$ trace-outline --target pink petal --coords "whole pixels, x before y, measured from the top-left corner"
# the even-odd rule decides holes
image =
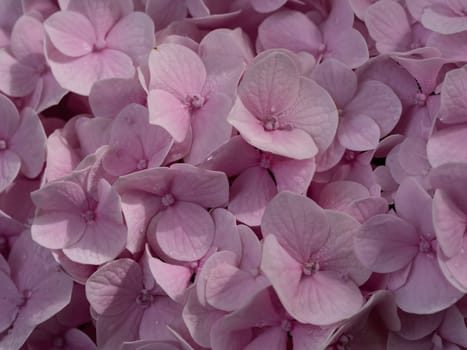
[[[0,294],[0,308],[2,311],[0,315],[0,332],[5,331],[14,321],[16,317],[18,310],[17,303],[21,296],[16,287],[7,274],[0,270],[0,279],[2,287]]]
[[[294,60],[287,54],[283,52],[277,51],[259,57],[252,62],[245,72],[241,82],[238,88],[238,96],[248,111],[256,118],[263,120],[268,118],[271,114],[278,114],[293,106],[299,91],[299,80],[300,74]]]
[[[166,263],[156,258],[149,258],[149,266],[152,274],[156,282],[172,300],[177,301],[183,296],[190,282],[192,271],[187,267],[179,265],[174,265]]]
[[[406,312],[420,314],[431,314],[445,309],[453,304],[462,297],[463,293],[452,286],[446,279],[440,269],[437,261],[433,256],[429,256],[425,254],[418,254],[413,262],[412,269],[406,283],[394,292],[396,302],[399,307]],[[434,284],[439,288],[431,288]]]
[[[306,193],[310,184],[316,169],[316,162],[314,158],[303,160],[297,160],[284,158],[282,159],[278,159],[272,163],[271,170],[273,174],[277,185],[277,189],[279,192],[284,191],[290,191],[302,194]]]
[[[143,287],[142,282],[142,273],[140,268],[137,263],[130,259],[120,259],[107,264],[90,276],[86,283],[86,296],[95,312],[99,315],[108,316],[118,315],[125,311],[136,303],[136,298]]]
[[[2,123],[0,125],[0,136],[3,140],[8,139],[14,134],[18,127],[20,123],[20,117],[16,106],[12,103],[10,99],[5,96],[0,94],[0,107]]]
[[[177,142],[181,142],[186,138],[191,123],[189,110],[173,95],[163,90],[156,89],[149,92],[148,99],[148,107],[150,115],[149,119],[151,124],[158,125],[165,129],[174,139]]]
[[[86,17],[79,13],[71,11],[60,11],[49,17],[44,24],[44,27],[48,37],[56,48],[62,53],[68,56],[75,57],[79,57],[88,54],[92,52],[96,41],[96,36],[91,23]]]
[[[240,269],[248,272],[255,276],[258,274],[258,269],[260,265],[261,261],[261,244],[258,239],[258,237],[248,226],[242,225],[238,225],[238,231],[242,245],[242,249],[241,260],[239,266]]]
[[[461,32],[455,34],[445,35],[433,33],[428,37],[426,45],[429,47],[434,47],[438,49],[441,53],[443,57],[449,57],[449,59],[457,61],[464,61],[467,57],[465,47],[465,41],[467,37],[467,32]]]
[[[182,261],[194,261],[199,259],[206,254],[212,243],[214,236],[214,224],[210,216],[205,209],[196,204],[180,201],[169,207],[158,216],[155,236],[158,244],[164,253],[174,259]]]
[[[278,9],[286,3],[286,0],[252,0],[252,5],[255,10],[261,13],[265,13],[272,12]]]
[[[92,86],[95,82],[103,79],[116,78],[128,79],[133,77],[135,72],[134,66],[130,58],[122,52],[110,49],[105,49],[99,52],[92,52],[86,55],[76,58],[70,58],[63,55],[54,49],[48,50],[48,62],[54,75],[61,86],[69,90],[82,95],[88,96]]]
[[[181,45],[175,44],[163,44],[158,46],[156,50],[151,51],[149,58],[150,79],[150,89],[162,89],[172,94],[182,101],[188,96],[192,96],[200,93],[205,83],[207,74],[203,63],[197,54],[191,50]]]
[[[463,321],[463,316],[458,308],[454,306],[446,310],[444,319],[439,329],[439,334],[445,339],[453,343],[466,347],[467,345],[467,334],[465,324]]]
[[[467,124],[458,124],[458,125],[446,128],[435,133],[429,138],[426,148],[428,159],[432,167],[437,167],[443,164],[453,162],[467,162],[467,155],[465,151],[465,148],[467,144]]]
[[[116,315],[102,316],[97,319],[96,324],[96,329],[97,347],[101,349],[115,349],[120,347],[123,342],[137,340],[139,337],[138,332],[143,315],[143,310],[137,306],[133,308],[129,308],[125,311]]]
[[[0,192],[3,192],[6,188],[12,184],[19,172],[21,167],[21,161],[19,157],[13,152],[9,150],[0,151]]]
[[[358,151],[362,151],[376,149],[380,138],[380,129],[376,122],[366,115],[362,114],[352,115],[345,116],[341,119],[341,123],[338,129],[338,139],[342,146],[346,147],[348,149]]]
[[[245,140],[252,145],[264,151],[290,158],[297,159],[305,159],[313,157],[318,151],[316,144],[310,135],[301,129],[281,130],[280,129],[271,131],[265,130],[261,122],[247,110],[241,101],[238,98],[228,118],[228,120],[240,133]]]
[[[334,59],[330,58],[317,66],[313,71],[312,76],[315,81],[328,92],[336,103],[337,107],[341,109],[345,107],[355,94],[357,90],[357,85],[358,81],[357,76],[351,69],[342,63]]]
[[[25,108],[21,113],[21,122],[16,132],[12,137],[10,141],[10,148],[21,158],[22,164],[21,171],[26,177],[35,178],[42,170],[46,155],[46,136],[42,125],[35,111],[29,108]]]
[[[438,33],[447,35],[462,32],[467,30],[467,21],[464,16],[460,16],[452,10],[452,13],[442,13],[432,10],[434,9],[429,7],[424,9],[421,19],[423,26],[430,30]],[[449,3],[446,7],[450,7]]]
[[[325,39],[329,52],[325,54],[325,58],[330,57],[335,58],[350,68],[356,68],[361,66],[368,60],[369,56],[368,48],[364,38],[356,29],[348,28],[347,29],[331,35],[324,34]]]
[[[441,249],[446,256],[450,258],[457,254],[461,248],[465,231],[467,227],[466,220],[466,214],[460,211],[450,198],[447,193],[440,189],[437,189],[434,195],[432,211],[433,209],[433,223],[436,234],[437,241]]]
[[[131,57],[136,65],[142,65],[147,63],[148,57],[155,44],[154,24],[148,15],[138,12],[133,12],[120,20],[112,28],[106,37],[106,43],[108,47],[125,52],[127,54]]]
[[[269,16],[262,22],[258,28],[258,41],[263,49],[284,48],[296,52],[305,51],[315,53],[322,43],[322,36],[318,27],[305,15],[297,11],[283,10]],[[308,35],[299,35],[304,32]]]
[[[446,73],[441,90],[440,120],[444,123],[449,124],[465,122],[467,121],[467,119],[464,112],[467,107],[467,103],[463,97],[465,95],[467,87],[467,71],[462,68],[458,69],[454,69]]]
[[[407,265],[414,258],[418,252],[419,238],[414,228],[405,221],[396,217],[391,215],[381,214],[371,218],[362,225],[360,230],[355,237],[354,244],[355,253],[361,262],[368,268],[375,272],[383,273],[392,272],[400,269]]]
[[[335,104],[330,95],[320,86],[310,79],[304,78],[300,78],[300,89],[298,97],[295,104],[287,113],[286,121],[291,123],[296,128],[301,129],[309,134],[321,153],[330,146],[335,136],[338,122],[338,112]],[[305,145],[300,147],[306,147]]]
[[[404,9],[399,3],[388,0],[383,0],[369,7],[366,13],[365,22],[372,38],[375,39],[377,48],[380,53],[384,53],[392,51],[405,51],[409,48],[411,41],[411,29],[407,15]],[[398,23],[398,26],[394,26],[393,23]]]
[[[4,49],[0,53],[0,91],[10,96],[18,97],[22,97],[32,93],[39,78],[39,73],[34,68],[20,62]]]
[[[361,114],[365,115],[373,119],[378,125],[381,131],[381,136],[385,136],[392,130],[399,120],[402,111],[402,107],[399,98],[390,87],[378,81],[368,80],[360,84],[357,93],[354,98],[345,109],[346,114],[352,115]]]
[[[234,181],[231,190],[231,197],[228,208],[237,218],[240,221],[252,226],[259,226],[265,209],[267,204],[274,196],[277,192],[274,182],[266,169],[259,167],[253,167],[240,174]]]
[[[238,228],[237,227],[236,217],[229,211],[225,209],[221,208],[217,208],[211,212],[215,225],[216,230],[215,232],[215,236],[212,247],[217,247],[218,251],[226,250],[234,253],[239,258],[242,254],[242,243]]]
[[[269,203],[264,214],[261,227],[264,236],[274,235],[286,250],[295,260],[303,263],[307,261],[311,255],[319,250],[329,237],[330,226],[325,212],[315,202],[308,198],[291,192],[281,192],[272,199]]]
[[[21,61],[31,63],[44,64],[43,49],[44,30],[43,23],[32,16],[25,15],[27,16],[21,16],[16,22],[11,34],[11,51],[16,58]]]

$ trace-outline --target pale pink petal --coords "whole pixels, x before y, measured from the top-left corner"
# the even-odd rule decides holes
[[[299,91],[300,73],[293,59],[287,54],[281,51],[277,51],[259,57],[253,61],[247,69],[238,88],[238,96],[248,111],[256,118],[263,120],[269,118],[271,114],[278,114],[293,106]]]
[[[274,175],[278,191],[289,191],[296,192],[300,194],[305,194],[310,184],[316,169],[316,162],[314,158],[303,160],[296,160],[284,158],[274,160],[271,166],[271,170]]]
[[[460,16],[453,11],[450,13],[436,12],[433,8],[427,7],[423,12],[421,18],[421,22],[423,26],[430,30],[438,33],[447,35],[462,32],[467,30],[467,20],[464,16]]]
[[[20,157],[22,162],[21,171],[26,177],[35,178],[42,170],[46,155],[46,136],[42,125],[35,111],[29,108],[25,108],[21,113],[21,122],[16,132],[10,140],[10,148]]]
[[[251,2],[254,9],[259,12],[261,13],[265,13],[272,12],[278,9],[284,5],[287,1],[285,0],[252,0]]]
[[[158,46],[156,50],[152,50],[149,57],[150,81],[150,89],[160,89],[165,90],[172,94],[182,101],[188,96],[192,96],[200,93],[205,83],[207,74],[205,67],[199,56],[195,52],[184,46],[176,44],[163,44]]]
[[[274,196],[278,192],[273,180],[265,168],[257,167],[253,167],[248,169],[238,176],[232,184],[231,192],[231,196],[228,208],[237,218],[240,221],[251,226],[259,226],[265,209],[267,204]]]
[[[43,42],[44,34],[43,23],[32,16],[26,16],[21,16],[16,22],[11,35],[11,51],[16,58],[21,61],[33,64],[44,64]]]
[[[252,145],[262,150],[286,157],[297,159],[305,159],[310,158],[318,153],[318,148],[312,137],[306,132],[300,129],[283,130],[279,129],[270,131],[264,129],[263,123],[250,113],[238,98],[228,118],[228,120],[240,133],[245,140]]]
[[[158,31],[166,27],[174,21],[181,20],[186,17],[187,13],[187,9],[185,3],[175,2],[171,0],[150,0],[146,2],[145,11],[153,20],[157,27],[156,30]]]
[[[96,36],[92,25],[88,18],[79,13],[71,11],[60,11],[49,17],[45,23],[44,27],[48,37],[56,48],[62,53],[68,56],[75,57],[79,57],[88,54],[92,52],[96,41]]]
[[[212,243],[214,236],[214,223],[207,211],[198,205],[191,203],[180,201],[169,207],[161,213],[158,218],[155,235],[158,244],[164,253],[174,259],[182,261],[194,261],[199,259],[206,254]]]
[[[132,61],[129,56],[119,51],[107,49],[97,52],[93,52],[77,58],[70,58],[61,54],[53,48],[48,49],[48,62],[56,79],[62,87],[79,94],[88,96],[92,86],[95,82],[103,79],[116,78],[128,79],[133,77],[135,73],[135,68]]]
[[[148,97],[149,120],[151,124],[158,125],[165,129],[174,139],[177,142],[182,142],[186,137],[191,124],[190,117],[190,113],[186,106],[182,102],[169,92],[160,89],[150,90]]]
[[[376,3],[368,8],[365,18],[365,23],[372,38],[375,39],[377,48],[380,53],[384,53],[392,51],[407,51],[411,43],[411,29],[408,17],[403,7],[397,2],[389,0],[384,0]],[[398,22],[397,26],[393,25]]]
[[[407,313],[399,309],[398,313],[401,323],[401,328],[398,334],[408,340],[417,340],[427,336],[434,332],[440,325],[443,320],[444,312],[439,312],[427,315],[422,316],[414,314]]]
[[[460,124],[439,131],[433,134],[428,140],[427,146],[426,148],[428,159],[432,167],[437,167],[443,164],[453,162],[467,162],[467,155],[465,151],[465,148],[467,144],[467,124]]]
[[[265,348],[273,350],[280,350],[286,348],[288,340],[288,335],[281,327],[278,326],[274,327],[269,327],[257,334],[253,341],[248,344],[243,350],[261,350]]]
[[[20,62],[16,59],[8,52],[5,50],[0,50],[0,91],[10,96],[18,97],[22,97],[32,93],[39,78],[39,73],[34,68]]]
[[[358,81],[357,76],[351,69],[342,63],[334,59],[330,58],[317,66],[313,71],[312,76],[314,80],[330,94],[337,106],[337,107],[341,109],[345,107],[355,94],[357,90],[357,85]]]
[[[352,115],[363,114],[373,119],[378,125],[381,131],[381,136],[385,136],[392,130],[399,120],[402,111],[402,107],[399,98],[390,87],[378,81],[372,80],[368,80],[360,84],[356,95],[345,109],[345,112]]]
[[[0,279],[2,287],[0,294],[0,307],[2,311],[0,315],[0,332],[5,331],[14,321],[16,317],[18,310],[17,303],[21,296],[15,285],[7,274],[0,270]]]
[[[317,252],[329,237],[330,226],[325,212],[315,202],[308,198],[291,192],[281,192],[269,203],[264,214],[261,227],[264,236],[274,235],[280,243],[293,258],[300,262],[305,263],[313,253]]]
[[[355,253],[361,262],[368,268],[375,272],[384,273],[395,271],[404,267],[415,257],[418,252],[419,237],[413,226],[395,216],[383,214],[374,216],[362,225],[354,240],[354,245]]]
[[[137,263],[130,259],[120,259],[107,264],[90,276],[86,283],[86,296],[95,312],[99,315],[109,316],[118,315],[125,311],[136,303],[136,298],[143,287],[141,270]]]
[[[258,274],[258,269],[260,265],[261,261],[261,244],[257,236],[252,229],[245,225],[238,225],[238,232],[241,240],[242,246],[243,251],[242,251],[240,264],[238,265],[240,269],[249,272],[255,276]]]
[[[452,286],[446,279],[440,269],[437,260],[432,256],[425,254],[418,254],[414,260],[411,271],[406,283],[400,288],[394,291],[395,299],[398,306],[403,310],[410,313],[423,314],[431,314],[443,310],[452,305],[463,296],[463,293]]]
[[[204,161],[216,150],[230,139],[232,132],[232,126],[227,121],[227,117],[232,105],[232,101],[226,95],[220,94],[212,94],[201,109],[194,112],[192,122],[193,141],[190,152],[185,158],[186,162],[197,165]],[[205,127],[209,124],[209,128]]]
[[[440,120],[444,123],[449,124],[465,122],[467,121],[465,113],[467,106],[465,99],[463,98],[467,90],[467,71],[463,68],[452,70],[446,73],[441,90]]]
[[[426,45],[429,47],[435,47],[441,52],[443,57],[449,57],[449,59],[456,61],[465,61],[467,58],[467,53],[465,49],[465,44],[467,36],[467,32],[466,31],[458,33],[449,35],[445,35],[433,33],[428,37]]]
[[[1,118],[2,122],[0,125],[0,135],[1,139],[5,141],[9,139],[13,135],[17,129],[20,123],[20,117],[18,111],[16,107],[9,98],[5,96],[0,94],[0,104]]]
[[[346,147],[348,149],[356,151],[363,151],[376,149],[379,141],[381,132],[379,126],[373,119],[366,115],[362,114],[350,115],[342,117],[337,133],[338,139],[342,146]]]
[[[149,258],[149,266],[152,274],[156,282],[172,300],[177,301],[181,300],[187,287],[190,283],[192,272],[190,268],[180,265],[174,265],[166,263],[156,258]]]
[[[437,241],[441,249],[446,256],[450,258],[457,254],[461,248],[465,232],[467,227],[466,220],[466,214],[459,210],[456,205],[442,189],[437,189],[434,195],[432,211],[433,209],[433,223],[436,234]]]
[[[7,187],[11,185],[18,174],[20,170],[21,166],[21,161],[19,157],[15,153],[10,150],[4,150],[0,152],[0,192],[3,192]]]
[[[331,57],[336,59],[343,63],[350,68],[356,68],[364,64],[368,60],[369,56],[368,48],[364,38],[356,29],[350,28],[335,33],[334,31],[331,35],[324,35],[328,51],[324,57]]]
[[[228,185],[228,180],[224,173],[216,171],[211,171],[180,163],[181,164],[173,164],[171,168],[173,172],[172,193],[178,200],[195,203],[206,208],[223,207],[228,201],[229,192]]]
[[[102,316],[97,319],[96,324],[96,328],[97,348],[105,350],[118,349],[124,341],[133,341],[139,339],[138,332],[143,315],[143,310],[138,307],[130,307],[125,311],[116,315]]]
[[[304,14],[297,11],[284,10],[268,16],[258,27],[258,42],[263,49],[284,48],[296,52],[304,51],[316,53],[322,42],[322,36],[318,27]],[[300,35],[306,31],[307,35]]]
[[[460,311],[457,307],[452,307],[447,309],[445,313],[444,319],[441,325],[438,330],[440,335],[445,339],[451,342],[459,345],[465,347],[467,346],[467,334],[463,316]]]
[[[133,12],[120,20],[112,28],[106,37],[106,45],[110,48],[122,51],[129,55],[136,65],[143,65],[147,64],[148,57],[155,44],[154,24],[148,15],[138,12]]]
[[[325,90],[312,80],[307,78],[300,78],[300,89],[298,97],[295,104],[291,109],[287,111],[286,122],[290,122],[294,128],[302,129],[309,134],[321,153],[331,145],[336,133],[338,121],[338,111],[332,98]],[[299,147],[311,147],[304,144]]]
[[[219,251],[225,250],[233,252],[239,258],[242,254],[242,243],[239,231],[240,225],[237,229],[237,224],[235,216],[229,211],[225,209],[221,208],[217,208],[211,212],[215,225],[216,230],[215,233],[215,237],[212,246],[216,248]]]

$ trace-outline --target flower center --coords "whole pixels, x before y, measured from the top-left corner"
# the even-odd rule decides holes
[[[98,39],[94,45],[94,51],[99,51],[103,50],[106,46],[106,44],[105,40],[101,39],[99,39],[99,41]]]
[[[422,236],[420,237],[419,246],[419,252],[428,255],[433,255],[434,253],[434,252],[431,241]]]
[[[415,97],[415,101],[417,105],[425,105],[427,97],[425,94],[421,93],[417,93]]]
[[[353,151],[351,151],[347,150],[344,154],[344,159],[347,161],[351,162],[355,160],[357,158],[358,154],[357,152]]]
[[[268,154],[262,154],[261,157],[259,166],[265,169],[269,169],[271,165],[271,156]]]
[[[0,151],[3,150],[7,149],[8,145],[6,141],[7,140],[1,139],[0,140]]]
[[[263,126],[265,131],[271,131],[275,130],[279,128],[279,121],[274,117],[270,117],[264,121]]]
[[[191,95],[187,95],[185,98],[185,105],[191,110],[197,109],[201,108],[204,104],[205,102],[205,98],[202,96],[198,94],[195,94]]]
[[[96,217],[96,215],[94,211],[92,210],[88,210],[81,214],[83,219],[84,219],[86,223],[91,223],[95,221]]]
[[[353,338],[354,337],[350,334],[346,334],[348,335],[342,335],[338,340],[336,344],[336,349],[339,350],[349,350],[351,349],[351,345]]]
[[[137,169],[140,170],[146,169],[148,166],[148,161],[144,159],[142,159],[138,161],[137,165]]]
[[[149,290],[145,289],[143,289],[138,296],[137,295],[136,302],[137,304],[142,306],[145,307],[149,306],[153,301],[153,296]]]
[[[307,261],[303,266],[303,273],[308,276],[312,275],[314,273],[319,271],[320,270],[320,266],[319,262],[315,261]]]
[[[163,205],[167,207],[168,207],[172,205],[175,203],[175,199],[173,195],[170,193],[168,193],[164,195],[161,200]]]
[[[281,329],[286,332],[290,332],[292,329],[292,324],[290,320],[283,320],[281,323]]]

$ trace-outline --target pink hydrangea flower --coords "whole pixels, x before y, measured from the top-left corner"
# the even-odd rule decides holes
[[[335,135],[337,124],[337,110],[330,96],[312,80],[301,76],[299,69],[293,55],[287,52],[278,50],[265,53],[257,57],[247,69],[238,88],[238,97],[234,106],[229,115],[228,120],[240,133],[247,142],[261,150],[282,156],[295,159],[304,159],[311,158],[323,151],[330,145]]]
[[[34,178],[38,176],[42,170],[46,154],[46,135],[38,117],[35,111],[29,108],[25,108],[20,114],[14,105],[5,95],[0,95],[0,117],[2,122],[0,124],[0,192],[3,192],[14,180],[19,173],[29,178]]]
[[[143,13],[133,11],[133,2],[129,0],[118,0],[114,1],[104,0],[95,1],[89,0],[70,0],[67,4],[66,9],[56,12],[45,21],[47,60],[56,79],[63,88],[82,95],[88,95],[94,82],[108,78],[131,78],[136,74],[135,66],[146,64],[149,53],[154,46],[154,25],[149,16]]]
[[[357,313],[363,305],[363,297],[358,287],[366,281],[371,273],[358,262],[351,246],[354,234],[359,227],[359,223],[346,214],[332,211],[325,211],[309,198],[285,191],[278,194],[269,204],[264,214],[261,229],[264,236],[263,253],[261,268],[270,281],[285,308],[291,316],[303,323],[318,325],[329,325],[350,317]]]

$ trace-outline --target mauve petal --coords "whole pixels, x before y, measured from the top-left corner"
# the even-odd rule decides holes
[[[294,128],[301,129],[308,133],[317,147],[320,153],[330,146],[335,136],[338,122],[338,111],[332,98],[325,90],[312,80],[307,78],[300,78],[300,90],[296,101],[293,107],[287,111],[287,116],[284,118],[286,122],[290,122]],[[308,147],[304,143],[301,147]],[[309,146],[311,154],[311,146]]]
[[[12,184],[19,172],[21,167],[21,161],[19,157],[13,152],[9,150],[0,151],[0,192],[3,192],[6,188]]]
[[[74,328],[67,331],[64,337],[67,344],[70,348],[70,350],[96,350],[96,345],[89,336],[82,331],[78,329]]]
[[[50,249],[59,249],[66,248],[71,246],[81,239],[86,228],[86,224],[83,218],[79,214],[66,211],[53,211],[51,212],[43,212],[35,216],[31,229],[31,233],[34,240],[39,244]]]
[[[198,205],[192,203],[179,201],[166,209],[158,216],[156,229],[154,233],[158,244],[163,252],[173,259],[184,261],[194,261],[199,259],[205,255],[209,249],[214,238],[214,224],[212,219],[206,210]]]
[[[48,150],[46,160],[45,177],[48,182],[55,180],[58,180],[70,174],[76,167],[80,161],[80,156],[76,150],[67,138],[65,138],[61,130],[56,130],[47,138],[47,146]]]
[[[304,14],[297,11],[283,10],[267,17],[258,27],[258,42],[263,49],[284,48],[296,52],[305,51],[315,53],[322,43],[322,36],[318,27]],[[299,35],[305,31],[308,35]]]
[[[48,37],[56,48],[62,53],[68,56],[75,57],[79,57],[91,53],[96,41],[96,36],[92,25],[88,18],[79,13],[71,11],[60,11],[49,17],[44,24],[44,27]]]
[[[157,26],[158,31],[166,27],[174,21],[181,20],[185,18],[187,14],[187,9],[185,3],[175,2],[171,0],[150,0],[146,2],[145,11],[152,19]]]
[[[118,316],[136,305],[136,298],[143,288],[142,274],[141,269],[137,263],[130,259],[120,259],[109,263],[102,267],[89,277],[86,283],[86,296],[91,305],[92,309],[100,316]]]
[[[417,255],[413,262],[411,271],[406,283],[400,288],[394,291],[395,300],[398,306],[403,310],[410,313],[423,314],[431,314],[443,310],[457,302],[463,296],[462,292],[452,286],[446,279],[439,267],[437,259],[433,255],[421,254]],[[436,288],[432,287],[435,284]]]
[[[284,191],[289,191],[296,192],[300,194],[305,194],[310,184],[316,169],[316,162],[315,158],[300,160],[283,158],[274,160],[270,168],[272,172],[277,185],[277,189],[279,192]]]
[[[287,347],[288,338],[288,334],[281,327],[278,326],[274,327],[269,327],[257,334],[253,341],[248,344],[243,350],[261,350],[266,348],[273,350],[281,350]]]
[[[467,19],[463,16],[453,11],[450,13],[446,13],[434,11],[433,8],[428,7],[424,9],[421,19],[423,26],[432,31],[442,34],[446,35],[458,33],[467,30]],[[449,2],[446,7],[450,7]]]
[[[215,225],[215,236],[212,247],[217,249],[219,251],[225,250],[233,252],[238,258],[242,255],[242,243],[240,235],[239,228],[244,226],[237,226],[236,217],[229,211],[225,209],[221,208],[217,208],[211,212]],[[249,234],[247,233],[242,235],[244,236]]]
[[[372,80],[367,80],[359,85],[356,95],[345,109],[346,114],[352,115],[363,114],[373,119],[378,125],[381,131],[381,136],[385,136],[392,130],[399,120],[402,110],[402,106],[398,97],[390,87],[378,81]]]
[[[350,68],[356,68],[364,64],[369,58],[368,48],[364,38],[357,29],[348,28],[344,31],[342,31],[328,35],[324,34],[326,43],[329,53],[325,53],[325,58],[330,57],[335,58]]]
[[[430,34],[427,40],[426,45],[429,47],[435,47],[442,53],[442,57],[449,57],[450,60],[457,61],[463,61],[467,60],[467,53],[465,49],[465,44],[467,37],[467,32],[461,32],[454,34],[449,35],[445,35],[434,33]]]
[[[238,265],[240,269],[248,272],[255,276],[258,274],[258,270],[261,262],[261,253],[262,251],[261,244],[257,236],[252,229],[245,225],[238,225],[238,232],[242,245],[242,251],[240,264]]]
[[[172,193],[177,200],[194,203],[205,208],[223,207],[228,202],[229,192],[228,179],[224,173],[216,171],[211,171],[195,167],[191,165],[179,163],[180,164],[173,164],[170,169],[173,173],[172,189]]]
[[[398,155],[399,162],[404,171],[410,175],[418,176],[427,174],[431,168],[427,158],[427,143],[425,139],[418,137],[408,137],[401,143],[400,143]]]
[[[239,98],[237,100],[229,115],[228,120],[240,133],[243,138],[250,144],[264,151],[290,158],[297,159],[307,159],[315,156],[318,152],[317,146],[312,137],[306,132],[300,129],[283,130],[279,129],[270,131],[264,129],[262,122],[249,112]]]
[[[148,98],[149,120],[151,124],[158,125],[165,129],[174,139],[177,142],[182,142],[186,137],[189,130],[191,121],[190,118],[190,112],[182,102],[169,92],[159,89],[154,89],[149,92]]]
[[[278,9],[284,5],[287,1],[285,0],[252,0],[251,2],[254,9],[259,12],[261,13],[265,13],[272,12]]]
[[[467,290],[467,269],[465,268],[466,264],[467,241],[465,238],[461,243],[458,253],[451,258],[445,256],[441,250],[439,249],[437,253],[439,265],[446,279],[455,287],[459,290],[465,293]]]
[[[149,257],[149,267],[156,282],[173,301],[180,301],[184,294],[186,289],[190,283],[190,280],[192,276],[192,272],[190,268],[180,265],[174,265],[164,262],[157,258]]]
[[[237,218],[240,221],[251,226],[259,226],[265,209],[267,204],[274,196],[277,192],[274,182],[267,170],[261,167],[253,167],[246,170],[237,177],[232,184],[231,191],[231,196],[228,208]]]
[[[312,73],[312,78],[330,94],[338,108],[343,109],[356,93],[358,81],[357,76],[351,69],[344,64],[334,59],[330,58],[317,66]]]
[[[442,338],[463,347],[467,347],[467,329],[464,322],[464,318],[459,309],[455,306],[446,310],[443,321],[441,325],[438,330],[439,333]]]
[[[112,28],[106,37],[106,43],[108,47],[125,52],[127,54],[132,58],[135,65],[141,65],[146,64],[151,50],[152,50],[155,44],[154,24],[148,15],[138,12],[134,12],[120,19]]]
[[[18,127],[20,123],[20,117],[17,108],[9,98],[5,96],[0,94],[0,104],[1,118],[2,122],[0,125],[0,137],[7,140],[14,134]]]
[[[439,114],[440,112],[440,119],[443,123],[450,124],[465,122],[467,122],[467,118],[464,112],[467,107],[467,103],[464,97],[467,92],[467,72],[463,67],[458,69],[454,69],[446,73],[441,89],[441,104]]]
[[[369,33],[373,39],[375,39],[377,48],[380,53],[384,53],[392,51],[407,51],[411,43],[411,29],[408,17],[404,9],[399,3],[388,0],[384,0],[376,3],[369,7],[366,13],[365,20]],[[398,26],[394,26],[394,23],[398,23]]]
[[[10,96],[17,97],[23,97],[33,92],[39,78],[39,73],[34,68],[20,62],[5,50],[0,50],[0,91]]]
[[[401,310],[398,310],[398,315],[400,319],[401,323],[401,328],[398,332],[399,335],[408,340],[417,340],[427,336],[434,332],[440,325],[443,320],[444,312],[439,312],[422,316],[405,312]]]
[[[397,350],[401,349],[414,350],[424,350],[433,348],[433,344],[432,337],[426,337],[414,341],[410,341],[403,338],[397,335],[397,333],[389,333],[387,344],[387,350]],[[453,350],[455,349],[450,349]]]
[[[162,89],[172,94],[182,101],[188,96],[192,96],[201,92],[206,80],[207,73],[204,64],[198,55],[190,49],[184,46],[176,44],[163,44],[158,46],[156,50],[152,50],[149,57],[150,81],[149,89]]]
[[[119,193],[123,195],[128,191],[136,190],[149,193],[154,195],[154,198],[163,196],[170,191],[170,187],[175,173],[172,169],[165,167],[159,167],[139,171],[125,176],[121,176],[115,183],[114,186]]]
[[[328,16],[322,24],[323,32],[329,35],[334,35],[338,32],[346,31],[353,26],[354,20],[354,13],[352,8],[349,2],[344,2],[337,0],[329,0],[329,6],[330,10]]]
[[[238,89],[238,96],[248,111],[257,119],[262,120],[269,118],[271,114],[278,114],[293,106],[299,91],[300,73],[293,59],[286,53],[280,51],[277,51],[257,57],[247,68]]]
[[[27,62],[32,64],[36,63],[45,64],[43,43],[44,35],[44,30],[43,23],[37,19],[31,16],[26,15],[19,18],[16,22],[11,34],[11,51],[17,59],[25,63]]]
[[[21,121],[16,133],[10,138],[10,148],[20,157],[22,162],[21,171],[27,178],[36,178],[42,170],[46,156],[46,136],[42,124],[35,111],[30,108],[24,108],[21,113]]]
[[[133,77],[135,73],[135,68],[129,56],[119,51],[109,49],[105,49],[99,52],[92,52],[86,55],[75,58],[70,58],[60,53],[54,48],[48,48],[48,62],[54,75],[61,86],[78,94],[88,96],[92,86],[95,82],[103,79],[116,78],[128,79]]]
[[[329,236],[330,228],[329,222],[324,210],[309,198],[290,192],[284,191],[275,196],[269,203],[267,207],[262,220],[261,229],[264,236],[274,235],[278,241],[295,260],[301,263],[304,263],[325,244]]]
[[[459,210],[449,197],[448,194],[441,189],[435,191],[432,203],[432,207],[433,223],[436,234],[437,241],[441,249],[446,256],[450,258],[457,254],[461,248],[464,236],[467,226],[466,219],[467,215]]]
[[[393,215],[381,214],[371,218],[362,225],[354,240],[354,247],[355,253],[361,262],[368,268],[375,272],[384,273],[393,272],[402,268],[409,264],[419,251],[419,237],[414,227],[403,220]]]
[[[6,273],[0,270],[0,282],[2,286],[0,293],[0,310],[2,310],[0,314],[0,332],[4,331],[12,324],[16,317],[18,310],[17,304],[21,297],[21,295],[13,282]]]
[[[142,320],[144,310],[138,306],[134,308],[130,308],[122,313],[117,315],[101,316],[96,321],[97,346],[99,350],[112,350],[117,349],[126,341],[133,341],[139,339],[138,331]]]
[[[232,126],[226,120],[232,105],[231,99],[222,94],[212,94],[208,99],[203,107],[193,113],[192,126],[193,140],[190,152],[185,158],[186,162],[197,165],[204,161],[216,150],[230,139],[232,132]],[[209,128],[205,127],[209,124]]]
[[[44,186],[40,189],[31,193],[31,197],[35,205],[40,209],[50,211],[60,211],[65,210],[70,213],[80,214],[80,212],[86,208],[86,196],[81,186],[74,182],[66,180],[62,180],[60,181],[52,182]]]
[[[467,198],[461,189],[466,188],[467,184],[467,164],[459,162],[457,163],[448,163],[436,168],[432,169],[429,175],[429,181],[434,189],[439,188],[446,192],[459,209],[465,213],[467,213]]]
[[[458,162],[467,163],[467,155],[465,151],[467,144],[467,124],[457,124],[457,125],[443,129],[433,134],[428,140],[426,148],[428,159],[432,167],[437,167],[445,163]]]
[[[355,115],[344,115],[339,126],[337,134],[340,144],[350,150],[359,151],[363,151],[376,149],[379,141],[381,132],[379,126],[373,119],[366,115],[362,114],[357,114]]]

